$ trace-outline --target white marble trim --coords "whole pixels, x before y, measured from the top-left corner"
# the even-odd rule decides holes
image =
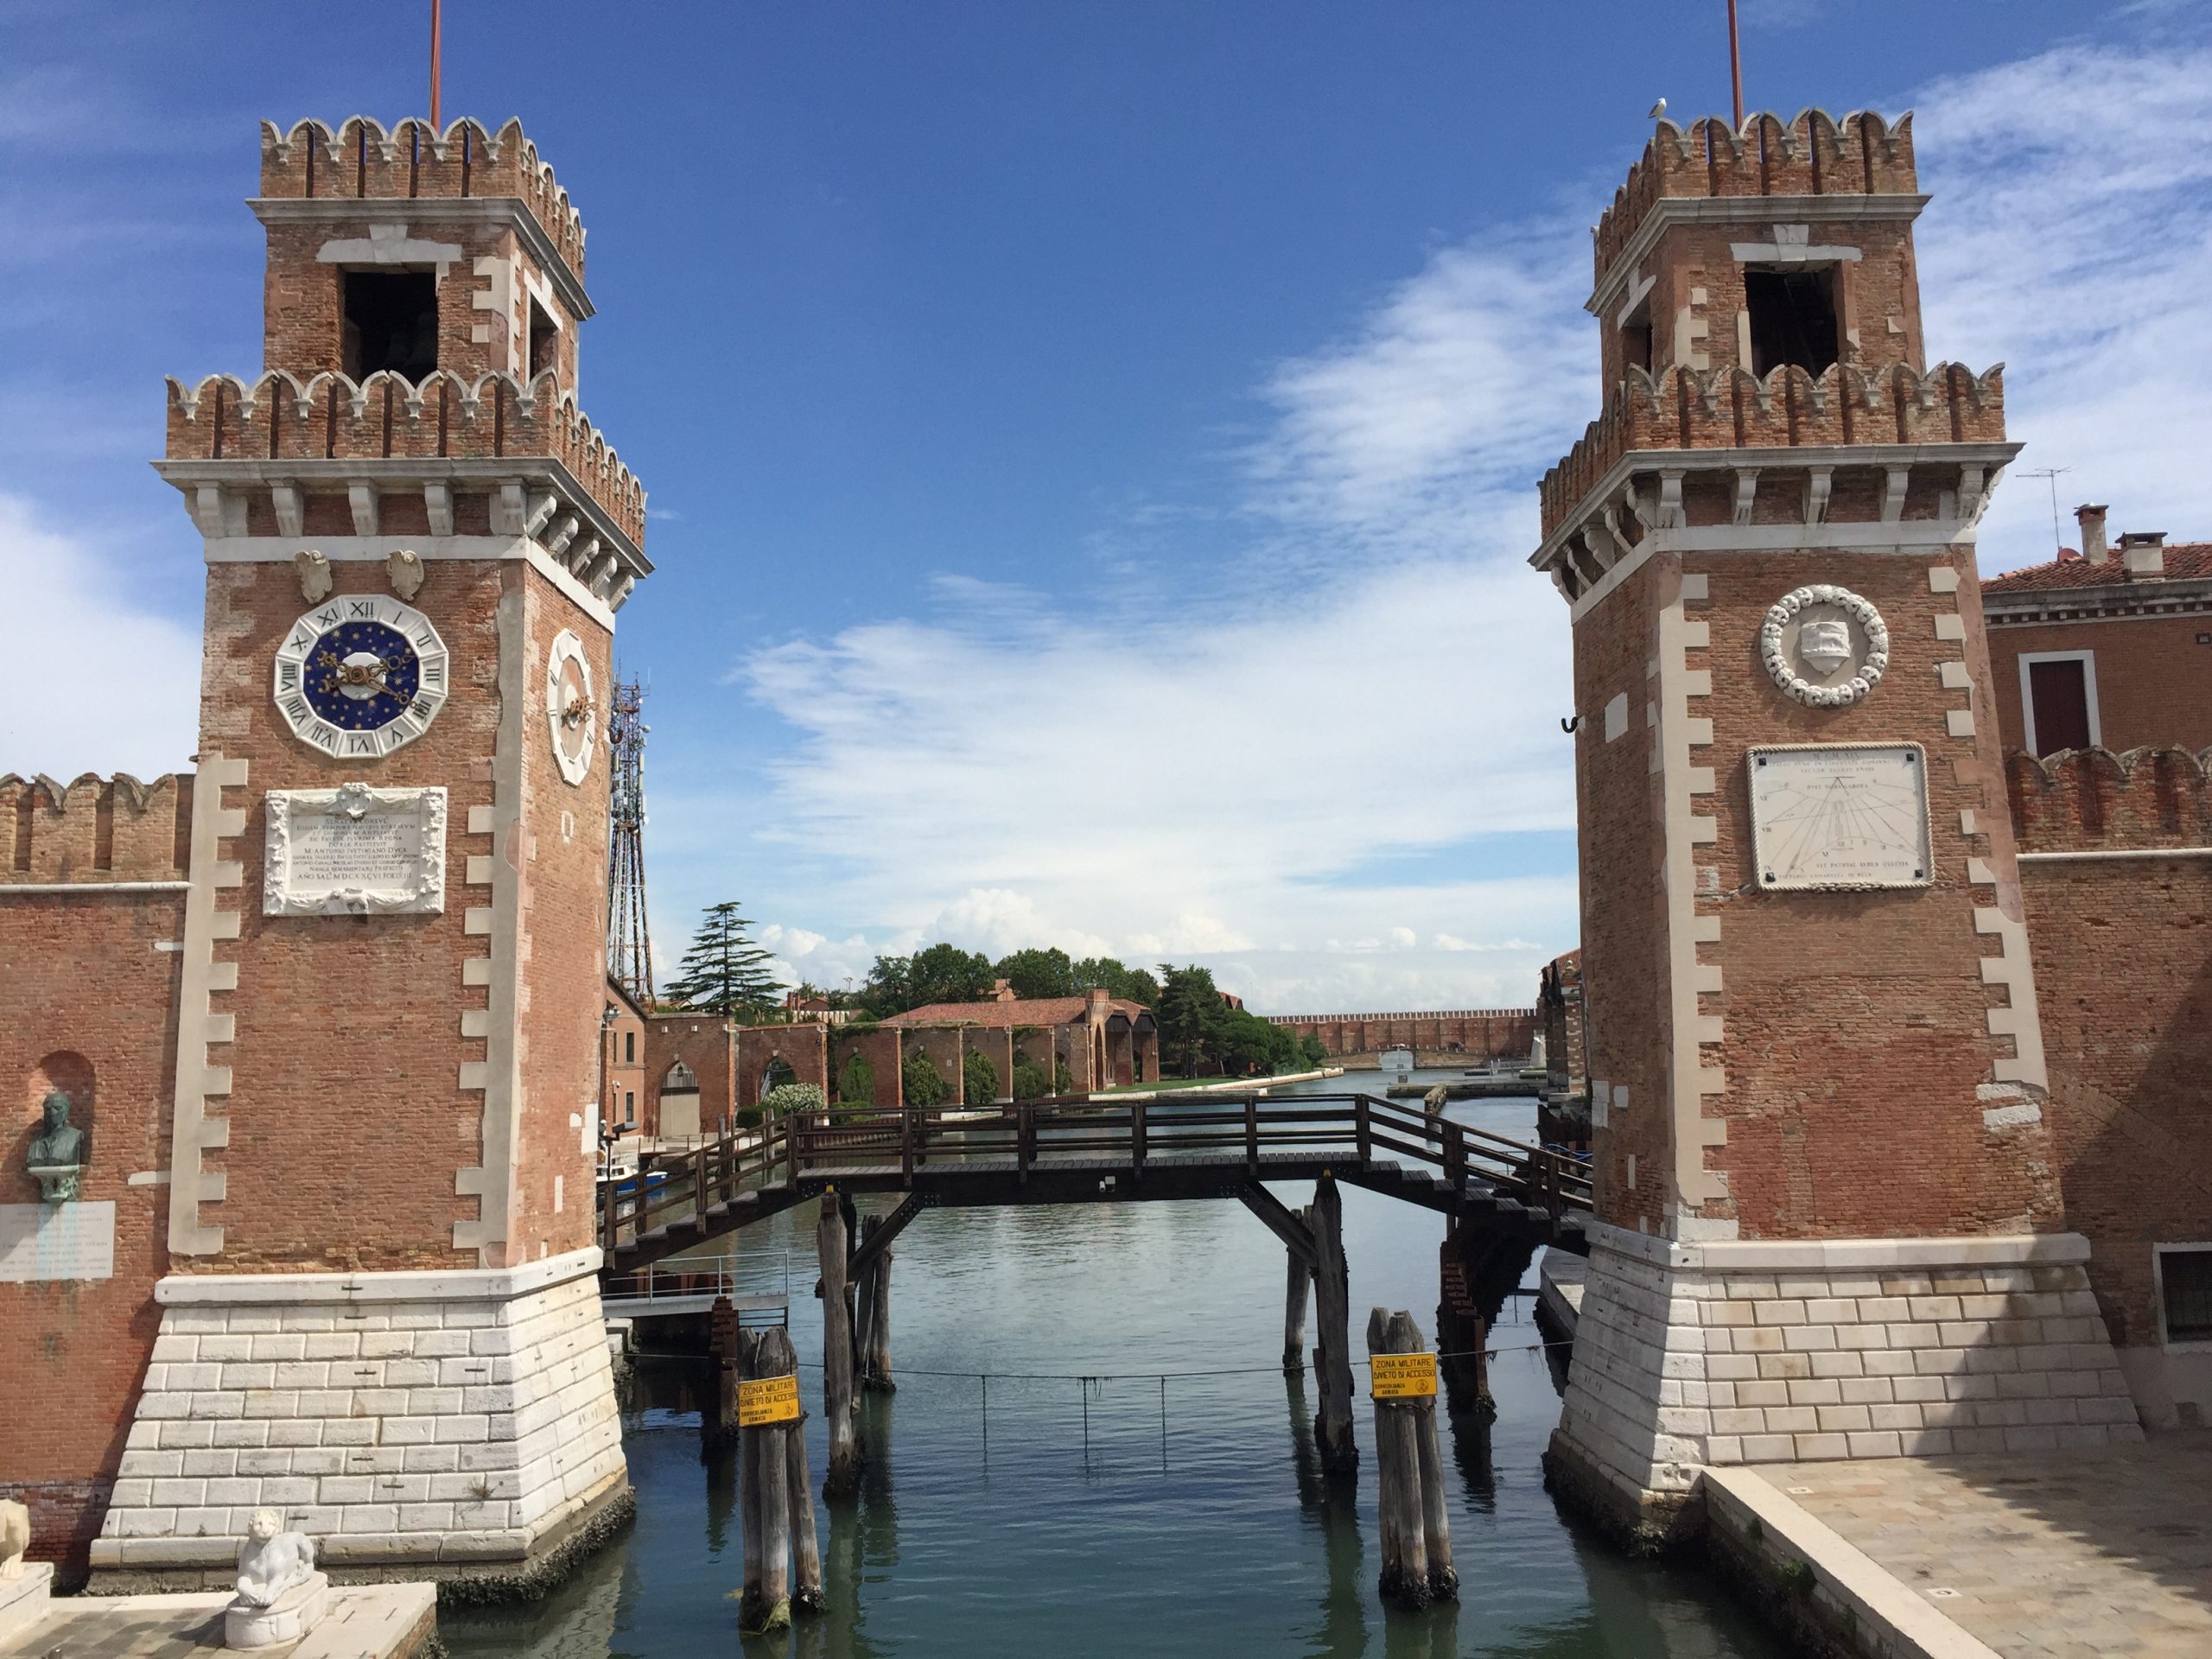
[[[597,1272],[604,1258],[601,1248],[594,1246],[513,1268],[336,1273],[169,1274],[156,1281],[154,1296],[162,1306],[341,1303],[358,1301],[402,1301],[505,1300],[547,1289]]]

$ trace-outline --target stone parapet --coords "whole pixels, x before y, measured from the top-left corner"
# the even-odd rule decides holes
[[[267,1506],[317,1540],[320,1560],[342,1580],[351,1569],[403,1567],[434,1576],[447,1569],[524,1563],[627,1482],[596,1281],[599,1252],[589,1249],[522,1268],[432,1273],[171,1275],[157,1286],[162,1320],[92,1565],[95,1574],[220,1568],[231,1561],[252,1510]]]
[[[2095,747],[2063,751],[2040,758],[2016,750],[2005,756],[2005,779],[2013,827],[2023,855],[2056,855],[2212,848],[2212,749],[2199,753],[2171,747],[2146,747],[2118,753]]]
[[[126,772],[104,777],[87,772],[67,784],[48,777],[0,776],[0,820],[13,826],[13,857],[0,861],[0,887],[143,882],[181,886],[188,855],[193,774],[165,774],[143,783]]]
[[[1689,1491],[1706,1465],[2047,1449],[2134,1440],[2142,1432],[2088,1276],[2088,1243],[2076,1235],[1680,1244],[1597,1224],[1559,1439],[1628,1506]]]

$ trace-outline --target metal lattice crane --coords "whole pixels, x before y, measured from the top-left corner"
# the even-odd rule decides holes
[[[649,728],[641,721],[642,687],[635,679],[614,687],[609,728],[612,762],[607,946],[607,972],[642,1006],[651,1009],[655,1001],[646,910],[642,840],[645,816],[642,760]]]

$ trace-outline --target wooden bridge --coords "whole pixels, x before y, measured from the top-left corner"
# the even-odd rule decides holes
[[[1592,1203],[1589,1173],[1579,1159],[1364,1095],[1250,1096],[1192,1102],[1054,1100],[1006,1106],[995,1116],[914,1109],[794,1115],[660,1159],[626,1189],[601,1188],[597,1224],[610,1280],[825,1193],[903,1193],[903,1201],[855,1253],[848,1272],[855,1276],[923,1208],[1236,1198],[1244,1203],[1299,1255],[1312,1253],[1306,1227],[1266,1189],[1265,1182],[1318,1180],[1324,1176],[1440,1211],[1464,1230],[1586,1253],[1581,1224]]]

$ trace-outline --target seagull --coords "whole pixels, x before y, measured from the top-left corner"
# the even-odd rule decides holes
[[[1655,120],[1664,117],[1668,105],[1666,99],[1662,97],[1656,100],[1648,113],[1647,118]]]

